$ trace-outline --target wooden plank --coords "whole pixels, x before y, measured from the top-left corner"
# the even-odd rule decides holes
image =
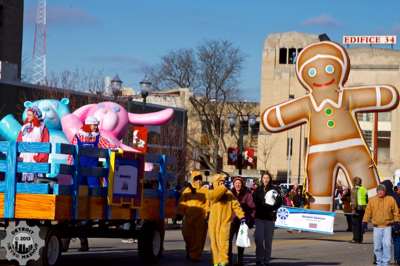
[[[111,209],[111,219],[118,220],[131,220],[132,218],[132,209],[126,207],[112,206]]]
[[[108,168],[98,167],[80,167],[79,171],[79,175],[82,176],[91,176],[100,177],[104,177],[108,176],[109,170]]]
[[[39,184],[33,183],[35,184],[29,183],[17,183],[17,193],[30,194],[49,194],[50,190],[49,184]]]
[[[17,190],[16,188],[17,193],[32,194],[48,194],[50,191],[49,184],[45,184],[27,183],[17,183]],[[5,182],[0,182],[0,193],[4,193],[5,191],[6,186]]]
[[[83,219],[89,219],[89,200],[87,195],[83,196],[78,196],[77,201],[78,201],[77,218],[82,220]]]
[[[7,161],[1,160],[0,163],[0,172],[6,172],[7,170]]]
[[[76,146],[71,144],[57,143],[56,148],[56,153],[60,154],[75,155],[76,153]]]
[[[26,219],[36,219],[55,220],[55,210],[56,198],[54,195],[32,194],[17,194],[16,201],[15,218]]]
[[[8,150],[9,142],[7,141],[0,141],[0,152],[7,152]]]
[[[4,193],[0,193],[0,217],[4,217],[4,203],[5,195]]]
[[[68,220],[72,219],[72,214],[71,210],[72,204],[72,200],[71,196],[62,195],[60,196],[56,196],[56,208],[55,219],[58,220]]]
[[[17,152],[17,146],[15,141],[10,141],[8,146],[7,157],[7,169],[5,181],[6,182],[4,202],[4,218],[14,218],[15,212],[15,206],[16,184]]]
[[[35,142],[17,142],[18,152],[35,153],[51,153],[51,143]]]
[[[109,156],[109,151],[106,149],[102,149],[91,147],[87,147],[83,148],[80,148],[79,151],[79,156],[84,156],[98,158],[108,158]]]
[[[104,197],[89,197],[89,218],[92,219],[104,219],[104,212],[106,200]]]
[[[158,198],[144,198],[143,201],[142,205],[139,211],[139,215],[140,219],[149,220],[156,220],[160,218],[160,211],[159,213],[160,206],[160,202]]]
[[[22,219],[34,219],[53,220],[55,217],[55,208],[56,198],[54,195],[30,194],[17,194],[15,204],[15,218]],[[5,194],[0,192],[0,217],[4,217],[4,198]]]
[[[55,170],[54,171],[58,176],[58,174],[65,175],[73,175],[75,171],[75,167],[73,165],[59,164],[53,164]]]
[[[20,173],[41,173],[45,174],[50,173],[50,164],[46,163],[41,163],[23,162],[18,162],[17,165],[17,172]]]

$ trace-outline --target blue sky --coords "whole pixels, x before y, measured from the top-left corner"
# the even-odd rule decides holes
[[[400,33],[400,1],[374,1],[310,0],[304,1],[230,0],[200,0],[196,1],[180,0],[120,0],[116,1],[104,0],[48,0],[47,57],[48,72],[54,71],[73,70],[77,68],[96,71],[100,70],[111,76],[118,73],[126,86],[138,87],[138,83],[143,79],[142,67],[159,62],[160,57],[171,50],[195,47],[205,40],[217,39],[232,41],[246,56],[240,86],[244,97],[249,100],[259,100],[261,56],[264,41],[268,34],[275,32],[298,31],[318,34],[326,33],[334,40],[341,42],[342,35],[395,34]],[[23,52],[24,61],[28,63],[32,55],[35,10],[36,0],[25,0]]]

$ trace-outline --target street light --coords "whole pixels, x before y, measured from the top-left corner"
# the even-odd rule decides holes
[[[243,161],[243,153],[244,147],[243,142],[244,134],[248,132],[249,125],[251,129],[251,133],[253,133],[253,129],[257,123],[255,114],[250,114],[242,117],[242,121],[246,122],[248,123],[239,123],[239,136],[238,140],[237,145],[239,148],[239,150],[237,158],[237,166],[239,175],[242,175]],[[234,130],[235,125],[236,127],[236,122],[237,118],[235,114],[231,113],[229,114],[228,115],[228,119],[229,125],[231,129],[231,133],[233,136]]]
[[[146,77],[141,81],[140,82],[141,92],[140,92],[143,99],[143,103],[146,104],[146,99],[151,91],[152,87],[152,83],[148,80],[147,81]]]
[[[117,73],[110,82],[111,89],[114,96],[115,97],[119,96],[120,92],[121,94],[122,87],[122,83],[123,83],[119,77]]]

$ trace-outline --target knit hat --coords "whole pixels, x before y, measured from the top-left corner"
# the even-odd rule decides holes
[[[27,110],[27,112],[30,111],[34,114],[34,116],[40,120],[44,119],[43,118],[43,116],[41,110],[36,106],[31,106],[33,107],[29,107]]]
[[[98,119],[96,117],[92,116],[88,116],[85,120],[85,125],[98,125],[99,123]]]
[[[378,193],[378,191],[386,191],[387,190],[385,185],[383,184],[379,184],[376,189]]]
[[[241,176],[237,176],[233,178],[233,183],[232,181],[233,185],[238,179],[242,184],[243,186],[244,182],[244,181],[242,177]]]

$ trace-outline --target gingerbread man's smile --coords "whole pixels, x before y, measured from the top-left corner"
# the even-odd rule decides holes
[[[324,83],[320,84],[322,83],[315,83],[314,81],[313,86],[318,87],[325,87],[330,85],[334,83],[335,81],[334,77],[331,81]]]

